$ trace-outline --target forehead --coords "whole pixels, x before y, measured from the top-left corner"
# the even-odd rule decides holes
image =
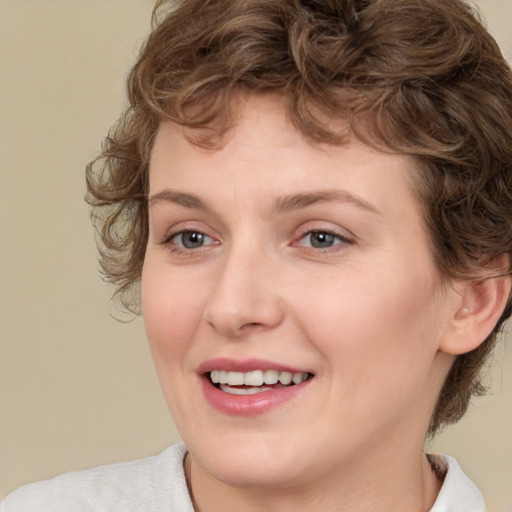
[[[343,144],[333,145],[314,141],[297,130],[288,117],[282,98],[273,96],[251,97],[236,112],[236,121],[217,147],[207,149],[196,143],[197,132],[169,121],[161,122],[152,151],[150,163],[150,193],[154,193],[156,189],[190,181],[192,186],[200,191],[205,184],[205,194],[210,195],[219,189],[234,188],[238,182],[248,186],[264,183],[269,193],[273,191],[277,194],[291,193],[298,184],[313,189],[323,183],[323,188],[337,186],[349,187],[356,184],[370,198],[379,192],[379,186],[386,186],[388,197],[414,194],[418,164],[416,160],[409,156],[378,150],[363,143],[355,135],[347,133]]]

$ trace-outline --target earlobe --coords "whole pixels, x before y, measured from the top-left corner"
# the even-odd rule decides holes
[[[512,282],[510,275],[490,278],[475,282],[460,283],[462,287],[461,294],[462,300],[451,320],[451,324],[439,347],[440,351],[453,355],[458,355],[469,352],[479,346],[491,333],[503,312],[510,294]]]

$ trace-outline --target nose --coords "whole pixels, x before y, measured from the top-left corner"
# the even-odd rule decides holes
[[[242,338],[252,333],[265,331],[275,328],[283,321],[284,315],[276,281],[277,274],[275,264],[261,253],[250,248],[247,243],[245,247],[233,248],[219,264],[219,268],[215,277],[215,282],[205,310],[205,320],[213,329],[223,336],[232,339]]]

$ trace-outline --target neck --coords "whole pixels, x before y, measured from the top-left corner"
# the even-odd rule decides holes
[[[361,512],[371,510],[392,510],[396,512],[426,512],[431,509],[441,486],[441,482],[434,472],[421,447],[414,457],[398,453],[392,454],[391,459],[375,458],[368,464],[361,457],[334,471],[330,470],[319,479],[306,485],[292,486],[285,488],[274,488],[234,487],[218,480],[202,468],[189,453],[185,461],[185,470],[195,512],[225,512],[225,510],[239,510],[245,512],[261,512],[269,510],[278,510],[282,512],[305,510],[312,512]]]

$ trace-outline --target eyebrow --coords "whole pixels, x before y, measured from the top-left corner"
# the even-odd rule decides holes
[[[316,203],[325,202],[338,202],[351,204],[363,210],[380,215],[380,212],[372,205],[366,201],[351,194],[345,191],[337,190],[325,190],[306,193],[302,193],[285,196],[276,199],[273,205],[273,210],[277,212],[286,212],[305,208]]]
[[[338,202],[351,204],[365,211],[380,215],[380,212],[372,205],[366,201],[351,194],[345,191],[337,190],[327,190],[304,193],[293,194],[279,197],[274,202],[272,208],[273,212],[282,213],[302,209],[317,203],[326,202]],[[212,210],[207,204],[196,195],[167,189],[165,189],[150,196],[148,200],[148,205],[151,206],[161,201],[173,203],[188,208],[201,210],[205,212],[211,212]]]
[[[198,209],[206,212],[210,212],[211,208],[197,196],[192,194],[176,191],[165,189],[150,196],[148,200],[148,206],[152,206],[157,203],[162,201],[177,204],[190,209]]]

